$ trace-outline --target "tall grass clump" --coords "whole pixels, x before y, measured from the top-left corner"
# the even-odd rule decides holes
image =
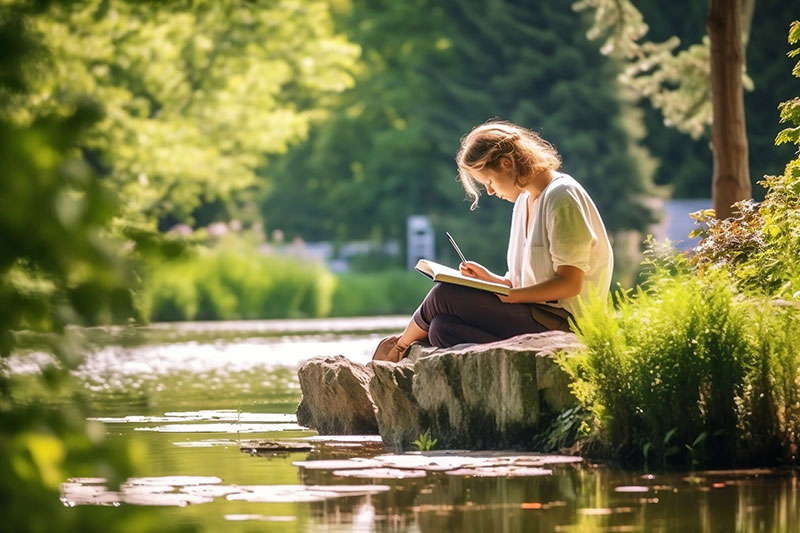
[[[154,321],[258,319],[271,318],[321,317],[329,315],[336,278],[322,265],[276,254],[264,254],[248,243],[231,240],[213,247],[197,246],[180,259],[151,266],[147,272],[143,290],[138,299],[143,315]]]
[[[702,278],[696,275],[685,257],[651,249],[646,282],[634,291],[619,294],[616,310],[602,300],[589,301],[577,323],[578,335],[585,347],[578,355],[560,360],[562,365],[574,380],[573,389],[579,400],[594,415],[594,444],[600,443],[610,455],[629,462],[668,466],[722,465],[797,461],[797,431],[800,423],[800,357],[796,348],[800,342],[797,309],[762,298],[750,298],[738,292],[724,268],[706,272]]]

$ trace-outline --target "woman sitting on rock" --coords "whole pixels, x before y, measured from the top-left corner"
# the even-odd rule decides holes
[[[508,296],[446,283],[436,283],[414,314],[413,318],[400,336],[387,337],[380,342],[373,356],[375,360],[399,361],[413,342],[427,340],[435,347],[447,347],[462,343],[487,343],[523,334],[555,330],[569,330],[569,319],[577,313],[579,299],[594,291],[604,297],[608,294],[613,263],[612,251],[604,225],[595,205],[583,187],[569,175],[560,172],[561,159],[554,147],[534,132],[506,121],[491,121],[476,127],[462,139],[461,148],[456,156],[461,182],[475,209],[480,193],[479,186],[483,186],[489,195],[514,203],[507,256],[508,272],[503,276],[496,275],[478,263],[468,261],[460,264],[461,273],[478,279],[503,284],[511,288]]]

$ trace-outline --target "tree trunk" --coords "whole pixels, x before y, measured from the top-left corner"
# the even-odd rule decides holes
[[[709,14],[707,23],[711,52],[711,82],[713,115],[712,126],[713,175],[712,188],[712,201],[718,219],[728,218],[733,212],[732,203],[748,198],[752,195],[748,159],[748,144],[746,136],[742,81],[743,55],[741,17],[741,0],[709,0]]]

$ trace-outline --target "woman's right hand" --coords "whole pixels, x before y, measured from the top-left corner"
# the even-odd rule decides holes
[[[486,281],[495,281],[495,277],[489,271],[489,270],[478,263],[470,261],[460,263],[460,271],[463,275]]]

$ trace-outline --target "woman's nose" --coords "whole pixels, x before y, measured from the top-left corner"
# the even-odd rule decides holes
[[[492,187],[487,185],[486,188],[487,194],[491,196],[491,195],[495,195],[495,191]]]

